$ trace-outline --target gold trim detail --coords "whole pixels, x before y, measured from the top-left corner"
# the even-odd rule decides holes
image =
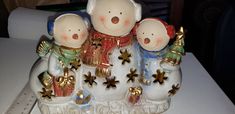
[[[53,83],[53,79],[51,75],[47,72],[42,72],[44,73],[39,74],[38,78],[40,82],[43,86],[44,87],[47,89],[50,89],[51,88]]]
[[[142,76],[139,78],[139,82],[144,85],[148,85],[147,86],[151,85],[151,81],[144,78],[144,76]]]
[[[97,67],[95,71],[95,75],[98,77],[102,78],[106,78],[111,76],[111,70],[109,68]]]

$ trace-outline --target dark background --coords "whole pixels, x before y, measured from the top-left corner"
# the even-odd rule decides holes
[[[187,31],[185,41],[186,43],[185,48],[187,52],[193,52],[193,53],[209,73],[234,103],[235,103],[235,75],[232,70],[235,70],[235,34],[235,17],[234,4],[233,0],[171,0],[135,0],[142,4],[143,12],[143,18],[148,17],[159,17],[165,20],[169,23],[175,25],[177,29],[182,24]],[[2,1],[0,0],[0,37],[8,37],[7,28],[7,21],[9,13],[7,11]],[[61,5],[58,7],[56,5],[52,7],[50,6],[40,6],[36,8],[50,11],[50,8],[61,8]],[[79,5],[78,0],[71,0],[72,7]],[[67,3],[66,7],[70,7]]]

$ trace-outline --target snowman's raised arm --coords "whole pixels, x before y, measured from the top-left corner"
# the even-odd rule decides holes
[[[60,70],[63,69],[59,67],[61,67],[59,61],[58,62],[58,57],[54,56],[56,55],[52,53],[49,58],[48,67],[48,71],[51,75],[56,76],[60,75],[61,73],[62,75],[62,71]]]

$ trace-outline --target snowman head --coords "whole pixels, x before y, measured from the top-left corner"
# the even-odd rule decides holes
[[[141,6],[137,3],[136,3],[132,0],[88,0],[87,8],[87,12],[90,14],[91,18],[92,24],[95,30],[102,33],[113,36],[123,36],[127,34],[131,31],[135,24],[135,23],[141,19]]]
[[[148,18],[143,20],[137,25],[136,32],[137,39],[140,45],[145,49],[149,51],[159,51],[166,47],[169,42],[170,38],[173,38],[175,34],[175,31],[173,26],[169,25],[165,22],[160,19],[156,18]]]
[[[56,44],[68,47],[76,48],[80,48],[83,43],[84,43],[88,36],[88,21],[84,19],[77,14],[73,13],[66,13],[55,17],[54,19],[48,21],[48,31],[50,35],[53,35],[54,39]]]

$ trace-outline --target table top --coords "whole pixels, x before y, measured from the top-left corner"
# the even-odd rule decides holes
[[[12,103],[16,97],[20,92],[28,81],[29,77],[30,68],[31,68],[34,62],[38,57],[35,50],[36,49],[37,41],[29,40],[14,39],[4,38],[0,38],[0,65],[0,112],[1,114],[5,112]]]
[[[171,108],[163,114],[235,114],[235,106],[211,77],[198,61],[192,53],[187,53],[184,57],[181,65],[183,76],[182,84],[181,88],[178,92],[172,99]],[[20,92],[27,82],[29,78],[29,73],[31,67],[38,57],[35,51],[37,43],[35,40],[9,39],[0,38],[0,66],[1,64],[0,73],[0,113],[4,113],[8,108]],[[36,105],[32,111],[32,114],[40,114],[40,113]]]

